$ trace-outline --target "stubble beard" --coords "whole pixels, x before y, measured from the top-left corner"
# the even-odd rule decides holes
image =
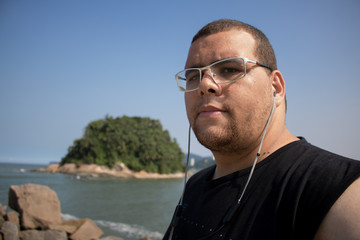
[[[192,126],[193,131],[196,137],[201,144],[205,147],[214,152],[232,153],[241,152],[250,147],[249,146],[254,144],[254,141],[259,141],[263,133],[265,126],[270,114],[272,107],[269,100],[269,102],[260,112],[256,112],[251,109],[248,109],[248,114],[245,119],[241,121],[237,120],[231,113],[229,116],[228,122],[225,126],[219,127],[212,126],[205,130],[204,128],[195,122]],[[254,127],[254,123],[258,123]]]
[[[196,124],[194,124],[193,129],[195,135],[199,142],[205,147],[214,152],[227,152],[232,153],[240,151],[243,149],[246,144],[246,140],[250,137],[248,133],[241,129],[250,129],[249,123],[244,126],[244,124],[237,121],[231,117],[227,125],[222,127],[217,127],[213,126],[208,129],[204,129]]]
[[[197,130],[195,127],[194,131],[195,135],[200,143],[205,147],[214,152],[233,152],[238,151],[238,147],[234,145],[236,141],[232,139],[236,139],[236,137],[234,133],[236,130],[231,130],[226,129],[220,130],[216,133],[205,132],[201,133],[197,132]],[[233,127],[230,127],[230,129],[233,129]]]

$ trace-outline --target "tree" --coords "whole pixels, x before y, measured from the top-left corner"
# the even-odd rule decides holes
[[[107,115],[104,119],[97,120],[89,123],[86,128],[83,137],[74,141],[73,145],[68,148],[68,152],[61,162],[61,165],[68,163],[74,163],[79,164],[83,163],[92,164],[105,165],[112,168],[116,162],[122,162],[131,169],[137,171],[144,170],[148,172],[165,173],[171,173],[183,171],[183,161],[184,155],[175,139],[171,139],[168,131],[163,129],[159,120],[155,120],[145,117],[129,117],[125,116],[116,118]]]

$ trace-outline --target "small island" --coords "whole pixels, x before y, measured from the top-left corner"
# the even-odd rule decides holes
[[[110,116],[106,116],[105,118],[90,122],[86,127],[83,136],[73,142],[64,158],[58,163],[50,164],[48,167],[34,170],[38,172],[63,173],[89,177],[112,177],[157,178],[165,178],[182,177],[184,170],[184,163],[183,165],[184,154],[175,139],[171,139],[169,132],[163,129],[159,120],[155,120],[145,117],[130,117],[126,116],[114,118]]]

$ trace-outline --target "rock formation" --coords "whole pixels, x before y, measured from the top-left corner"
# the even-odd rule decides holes
[[[11,211],[6,214],[6,208],[0,204],[0,239],[7,240],[69,240],[86,240],[99,239],[103,234],[102,230],[96,226],[94,222],[90,219],[69,220],[67,221],[61,219],[61,212],[60,203],[55,192],[49,187],[35,184],[27,184],[19,186],[11,186],[9,192],[9,206],[18,212]]]
[[[129,169],[122,162],[117,162],[111,170],[107,167],[94,164],[80,164],[78,165],[73,163],[69,163],[62,165],[58,163],[52,164],[44,168],[33,170],[36,172],[62,173],[76,175],[80,177],[85,177],[96,178],[103,177],[126,178],[138,178],[145,179],[149,178],[153,179],[164,178],[180,178],[184,177],[184,173],[163,174],[155,173],[149,173],[145,171],[136,172]]]
[[[15,186],[11,186],[9,192],[9,206],[20,214],[21,226],[25,229],[45,229],[52,225],[56,225],[62,223],[61,215],[60,202],[56,194],[53,190],[46,186],[34,184],[25,184],[27,185]]]
[[[9,190],[9,205],[14,211],[7,211],[7,206],[0,205],[0,240],[98,240],[123,240],[121,237],[109,236],[99,239],[103,234],[102,230],[96,226],[94,222],[90,219],[64,220],[61,219],[61,209],[59,200],[56,193],[53,190],[46,186],[34,184],[27,184],[18,186],[11,186]],[[148,236],[139,240],[152,240]]]

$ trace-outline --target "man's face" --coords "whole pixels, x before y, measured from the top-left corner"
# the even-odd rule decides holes
[[[203,77],[198,90],[185,93],[185,101],[188,118],[195,134],[201,144],[213,151],[226,152],[232,152],[241,151],[248,148],[255,147],[258,143],[265,126],[270,113],[273,101],[273,91],[268,70],[253,63],[247,63],[247,73],[245,77],[233,83],[218,85],[211,79],[209,71],[203,72]],[[234,57],[246,57],[254,60],[258,60],[254,54],[255,41],[251,35],[245,32],[237,30],[222,32],[203,37],[195,41],[190,48],[185,68],[198,67],[206,66],[222,59]]]

